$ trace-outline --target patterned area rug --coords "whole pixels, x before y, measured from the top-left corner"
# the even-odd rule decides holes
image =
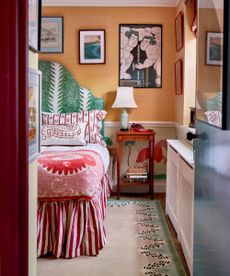
[[[182,276],[186,275],[178,254],[176,250],[174,242],[172,238],[166,222],[164,216],[160,201],[156,200],[140,200],[136,201],[128,200],[114,200],[110,199],[107,204],[108,208],[120,208],[119,214],[123,214],[129,210],[134,208],[135,210],[133,218],[135,220],[137,235],[137,249],[139,256],[138,258],[141,259],[140,266],[140,275],[159,276]]]

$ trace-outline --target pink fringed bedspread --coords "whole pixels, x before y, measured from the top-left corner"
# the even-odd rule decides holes
[[[57,257],[73,258],[82,255],[87,255],[92,256],[98,254],[100,249],[104,247],[106,240],[104,225],[105,210],[107,198],[110,192],[110,181],[108,175],[104,172],[102,159],[98,153],[91,150],[76,151],[44,152],[38,160],[38,205],[37,216],[38,220],[37,253],[38,257],[50,253]]]
[[[52,199],[61,197],[70,198],[75,198],[81,196],[88,198],[92,198],[100,187],[102,177],[104,173],[103,160],[97,152],[90,150],[72,150],[70,151],[48,151],[43,153],[38,160],[38,197],[41,198],[53,198]]]

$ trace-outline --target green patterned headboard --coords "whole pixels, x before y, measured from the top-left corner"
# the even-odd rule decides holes
[[[39,61],[39,69],[42,73],[42,112],[57,113],[61,113],[78,112],[84,110],[104,109],[104,101],[102,98],[98,98],[93,95],[90,90],[80,86],[70,73],[63,65],[56,62],[48,61]],[[105,139],[106,143],[109,144],[109,138],[104,136],[104,121],[103,126],[101,133]]]
[[[59,113],[78,112],[83,110],[104,109],[104,100],[95,97],[88,89],[81,87],[77,81],[73,77],[70,73],[63,65],[56,62],[46,61],[39,61],[39,69],[42,73],[42,112]]]

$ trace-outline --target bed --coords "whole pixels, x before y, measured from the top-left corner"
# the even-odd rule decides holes
[[[106,201],[112,189],[111,182],[108,172],[109,164],[109,154],[106,144],[110,140],[104,136],[104,120],[106,113],[103,100],[94,97],[90,91],[80,86],[64,66],[58,63],[49,61],[39,61],[39,68],[42,73],[41,142],[41,154],[38,159],[38,197],[37,220],[37,257],[51,254],[56,257],[73,258],[83,255],[92,256],[98,255],[106,242],[106,234],[104,224]]]

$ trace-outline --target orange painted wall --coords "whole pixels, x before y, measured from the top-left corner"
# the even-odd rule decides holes
[[[96,96],[105,98],[105,107],[108,112],[106,119],[108,121],[119,121],[119,110],[110,109],[115,98],[115,92],[118,85],[119,55],[119,24],[143,23],[158,24],[162,24],[163,28],[162,55],[162,88],[154,89],[135,89],[134,94],[138,108],[130,111],[130,121],[174,121],[175,105],[174,80],[174,69],[175,49],[174,30],[175,8],[164,8],[136,7],[132,8],[116,7],[89,8],[63,7],[43,7],[43,16],[64,16],[64,54],[40,54],[39,59],[44,60],[51,60],[59,62],[66,66],[81,85],[91,90]],[[81,29],[106,29],[106,64],[102,65],[79,65],[79,46],[78,31]]]
[[[198,50],[199,56],[199,61],[198,66],[199,70],[198,87],[197,86],[198,92],[206,93],[210,92],[215,94],[217,91],[222,90],[222,78],[220,82],[220,79],[222,70],[222,66],[213,66],[207,65],[205,60],[206,38],[206,31],[215,32],[223,32],[223,10],[209,9],[199,9],[199,16],[200,26],[203,26],[199,30],[199,46]]]
[[[182,59],[183,63],[183,90],[182,95],[177,95],[175,98],[175,118],[176,122],[183,125],[183,118],[184,114],[183,110],[184,102],[184,63],[185,47],[184,47],[179,50],[180,51],[175,52],[175,61],[173,62],[179,61],[177,60]],[[179,12],[182,12],[184,16],[184,1],[182,0],[180,0],[176,10],[176,14],[175,19]],[[175,92],[175,87],[174,90]]]
[[[184,32],[184,46],[180,50],[176,52],[175,57],[175,63],[178,59],[182,59],[183,63],[183,90],[182,95],[177,95],[175,101],[175,120],[178,124],[183,125],[188,125],[190,121],[190,107],[194,107],[195,105],[196,69],[196,38],[194,34],[191,30],[191,26],[194,18],[194,4],[191,0],[186,7],[184,0],[180,0],[176,12],[177,16],[181,11],[184,19],[183,34]]]

